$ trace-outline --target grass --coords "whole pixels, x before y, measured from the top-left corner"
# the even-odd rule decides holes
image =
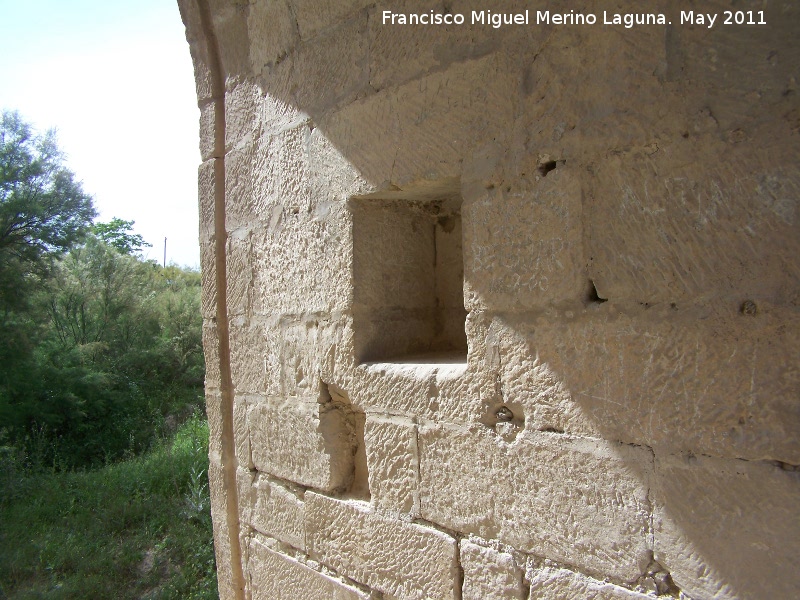
[[[68,598],[119,599],[195,599],[218,598],[207,480],[207,422],[195,415],[180,427],[173,438],[165,440],[144,455],[91,471],[67,473],[35,472],[21,467],[9,452],[0,457],[0,599]]]

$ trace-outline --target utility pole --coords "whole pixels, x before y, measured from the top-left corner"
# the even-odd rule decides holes
[[[163,263],[163,268],[167,267],[166,266],[166,253],[167,239],[165,236],[164,240],[164,244]]]

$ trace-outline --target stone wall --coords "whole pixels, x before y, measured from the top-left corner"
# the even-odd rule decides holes
[[[382,24],[382,11],[463,13],[497,7],[495,2],[464,0],[179,0],[193,57],[201,112],[200,215],[213,513],[221,598],[627,599],[658,595],[724,599],[800,597],[800,329],[800,71],[800,4],[789,1],[709,1],[709,11],[766,9],[767,26],[680,26],[675,2],[651,2],[675,21],[662,26],[406,26]],[[642,2],[549,1],[551,12],[640,12]],[[506,1],[504,11],[542,7]]]

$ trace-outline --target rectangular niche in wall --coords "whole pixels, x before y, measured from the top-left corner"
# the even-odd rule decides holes
[[[463,254],[462,250],[461,199],[457,180],[449,180],[409,190],[386,192],[350,199],[353,222],[354,326],[357,358],[361,361],[400,362],[423,359],[427,362],[466,362],[467,348],[463,294]]]

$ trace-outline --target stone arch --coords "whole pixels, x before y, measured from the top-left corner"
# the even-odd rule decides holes
[[[793,68],[800,58],[797,9],[767,16],[768,26],[702,28],[679,23],[630,27],[539,24],[530,10],[527,24],[471,25],[471,3],[454,2],[449,10],[466,14],[466,25],[391,25],[383,13],[399,9],[365,0],[179,0],[195,67],[201,121],[200,211],[213,513],[221,598],[484,598],[641,597],[645,593],[727,598],[798,596],[800,581],[791,567],[800,539],[796,514],[800,457],[797,365],[800,361],[797,104]],[[403,12],[431,14],[427,4],[411,0]]]

